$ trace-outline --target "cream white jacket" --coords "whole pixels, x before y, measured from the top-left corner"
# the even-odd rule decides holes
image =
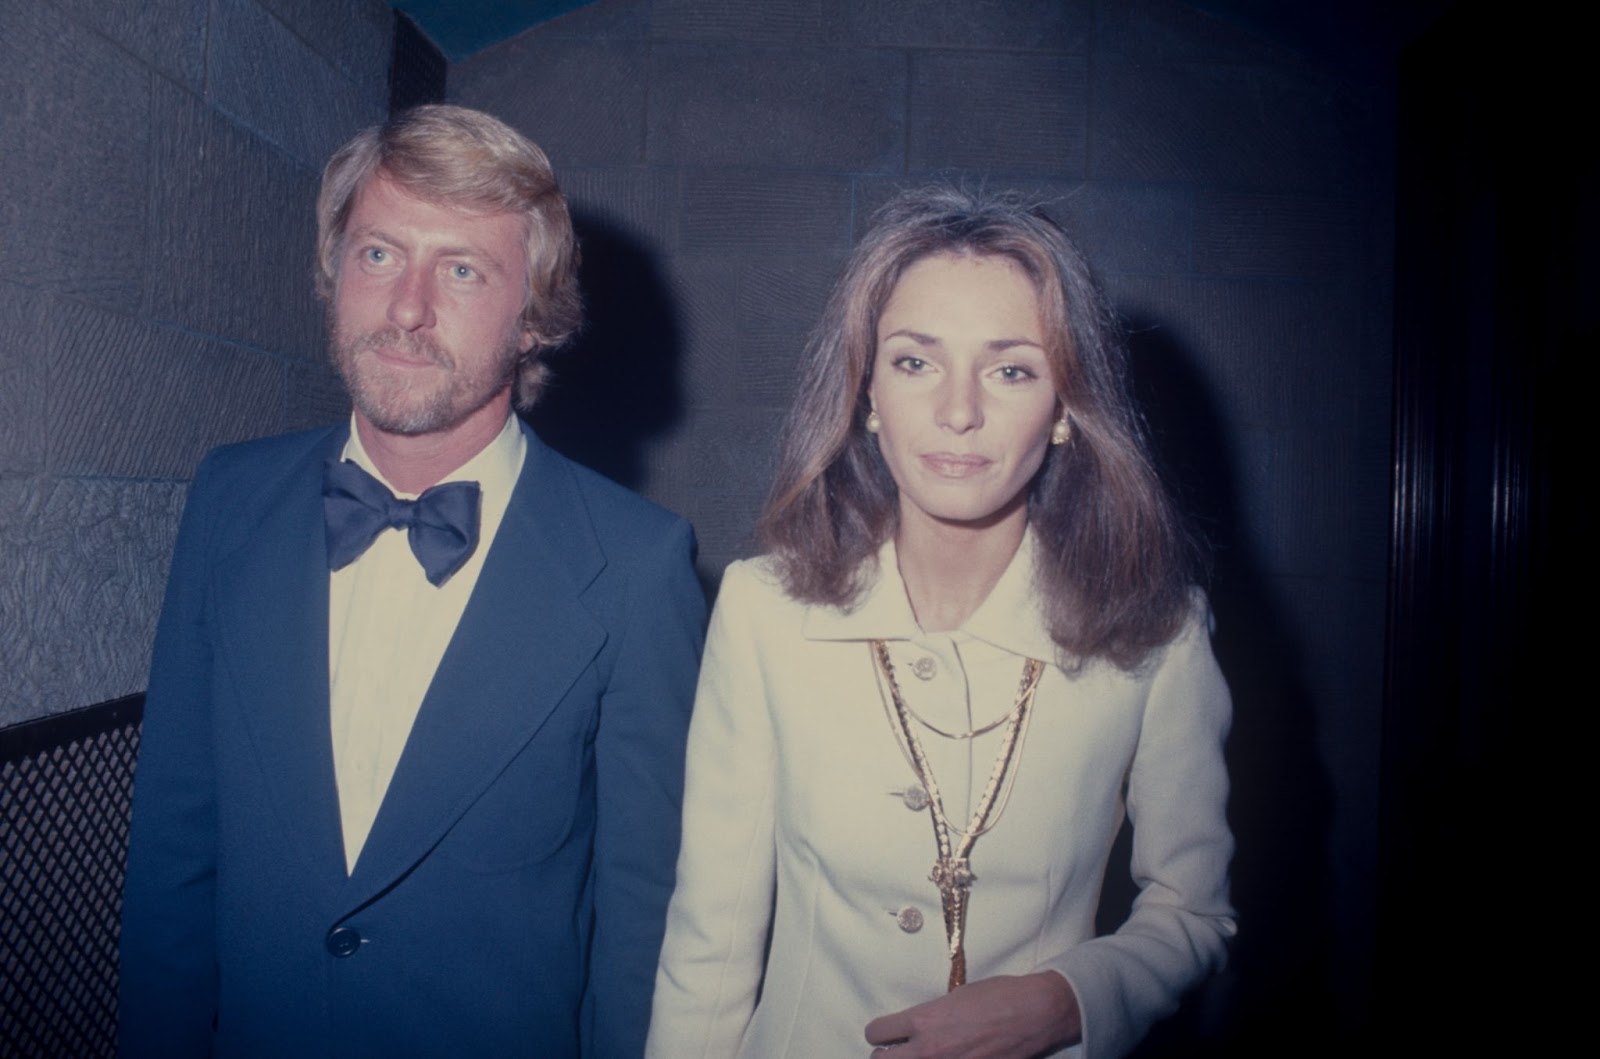
[[[1134,675],[1095,663],[1070,676],[1061,670],[1034,601],[1031,535],[986,601],[955,634],[925,634],[912,616],[891,543],[880,553],[876,585],[853,611],[803,605],[787,597],[766,560],[735,563],[727,570],[710,628],[689,740],[683,840],[656,986],[648,1057],[865,1057],[868,1020],[941,995],[949,970],[938,890],[928,877],[936,852],[930,814],[913,791],[919,784],[885,711],[868,640],[886,640],[906,703],[926,722],[957,734],[986,724],[1012,708],[1027,656],[1046,660],[1008,805],[975,846],[966,946],[969,980],[1054,968],[1071,983],[1083,1013],[1084,1043],[1066,1054],[1104,1059],[1124,1054],[1197,981],[1221,965],[1234,928],[1226,883],[1233,842],[1224,818],[1227,784],[1222,754],[1231,706],[1200,607],[1178,637]],[[964,825],[992,770],[1000,732],[954,741],[918,730],[953,827]],[[1133,877],[1141,889],[1131,917],[1112,936],[1094,937],[1094,920],[1109,852],[1125,813],[1134,820]]]

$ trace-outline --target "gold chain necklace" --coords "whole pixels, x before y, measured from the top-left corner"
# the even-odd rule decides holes
[[[950,961],[948,988],[951,992],[966,982],[964,941],[968,900],[975,877],[970,868],[970,854],[977,837],[993,827],[1004,810],[1015,781],[1014,760],[1031,713],[1031,706],[1044,666],[1040,661],[1026,658],[1016,701],[1011,711],[1000,720],[1005,724],[994,766],[970,821],[954,843],[942,796],[898,686],[885,642],[875,639],[869,643],[880,677],[880,697],[912,767],[927,793],[938,855],[929,877],[939,889]]]
[[[906,713],[914,720],[933,733],[947,739],[954,741],[962,741],[974,739],[998,728],[1012,718],[1016,710],[1014,705],[1008,711],[986,724],[961,732],[950,732],[935,725],[922,716],[908,704],[901,703]]]

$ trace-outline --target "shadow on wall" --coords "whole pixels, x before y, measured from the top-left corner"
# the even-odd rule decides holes
[[[650,442],[672,430],[683,418],[684,404],[680,382],[682,347],[676,312],[656,261],[633,235],[594,214],[575,208],[573,218],[582,253],[580,278],[585,304],[585,327],[569,345],[552,356],[553,381],[527,419],[545,441],[561,453],[637,492],[647,487],[646,450]]]
[[[1188,1002],[1177,1017],[1157,1027],[1136,1054],[1137,1059],[1289,1052],[1302,1056],[1331,1055],[1342,1046],[1328,1035],[1336,1025],[1334,984],[1326,979],[1334,939],[1328,852],[1332,802],[1331,783],[1316,753],[1312,706],[1305,686],[1301,646],[1293,641],[1293,627],[1241,531],[1241,506],[1225,426],[1205,378],[1159,320],[1134,318],[1128,322],[1133,389],[1151,424],[1156,459],[1191,523],[1212,548],[1211,602],[1216,619],[1215,651],[1233,693],[1235,714],[1227,752],[1232,787],[1228,814],[1237,845],[1231,885],[1241,931],[1227,971]],[[1124,873],[1128,835],[1125,827],[1102,904],[1101,928],[1112,929],[1125,917],[1136,888]]]

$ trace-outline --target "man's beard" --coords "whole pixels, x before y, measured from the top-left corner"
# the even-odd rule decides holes
[[[392,328],[351,337],[333,326],[330,337],[334,365],[358,411],[379,430],[398,435],[421,435],[452,428],[486,405],[511,382],[521,353],[515,331],[504,339],[500,353],[476,372],[460,372],[456,358],[444,347],[421,335]],[[430,378],[421,370],[390,368],[375,359],[376,350],[386,349],[435,365],[438,373]]]

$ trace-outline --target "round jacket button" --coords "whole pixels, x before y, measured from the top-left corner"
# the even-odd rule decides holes
[[[330,930],[325,939],[325,946],[331,954],[341,958],[350,956],[357,952],[361,944],[362,939],[358,931],[352,927],[342,926]]]
[[[922,929],[924,922],[924,916],[920,909],[914,906],[906,906],[896,913],[897,924],[901,930],[907,933],[916,933]]]
[[[937,672],[937,661],[931,656],[923,656],[916,659],[912,664],[912,669],[915,675],[922,680],[927,681],[933,679]]]

